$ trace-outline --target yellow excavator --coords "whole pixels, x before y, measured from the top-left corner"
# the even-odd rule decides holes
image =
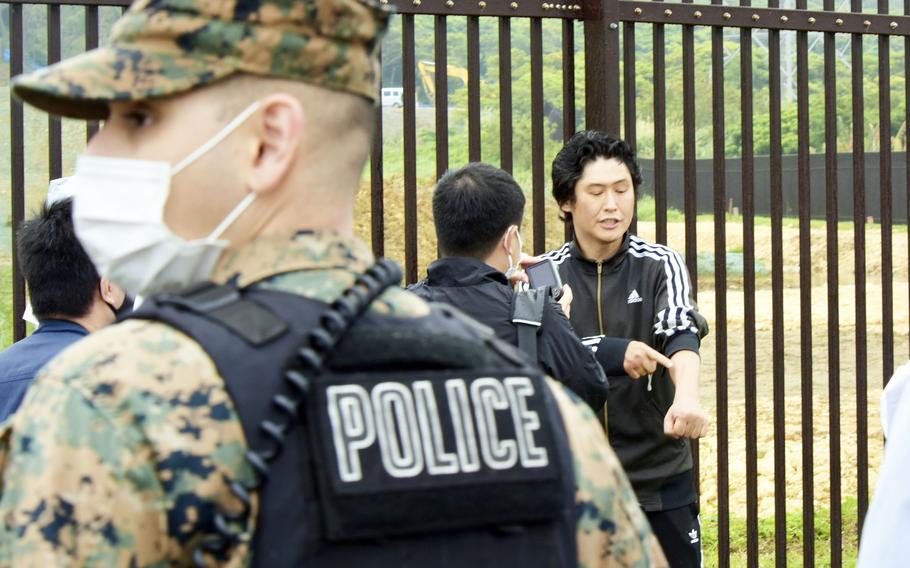
[[[434,103],[436,94],[435,87],[435,80],[436,66],[434,62],[430,61],[418,61],[417,65],[422,85],[430,101]],[[447,75],[461,80],[466,87],[468,83],[468,70],[459,66],[451,65],[447,65],[446,68]]]

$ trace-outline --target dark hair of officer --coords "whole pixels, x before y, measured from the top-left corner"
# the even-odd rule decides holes
[[[75,235],[72,219],[72,199],[68,198],[43,207],[40,215],[21,223],[17,232],[17,242],[18,264],[27,283],[32,308],[36,317],[41,320],[51,316],[66,316],[76,318],[84,316],[90,311],[99,282],[99,276],[93,264]]]
[[[521,225],[525,203],[525,197],[521,188],[509,173],[485,163],[471,163],[461,168],[448,171],[437,183],[433,197],[433,212],[440,251],[445,256],[458,256],[484,259],[491,252],[511,225]]]
[[[642,184],[641,170],[635,153],[626,141],[599,131],[589,130],[576,133],[557,154],[552,165],[552,195],[559,205],[573,201],[575,197],[575,187],[587,164],[600,158],[611,159],[615,158],[626,165],[630,173],[634,191]],[[571,213],[564,212],[562,219],[568,223],[572,222]]]

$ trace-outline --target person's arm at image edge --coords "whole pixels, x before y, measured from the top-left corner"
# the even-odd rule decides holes
[[[141,459],[142,454],[130,440],[138,439],[133,432],[111,422],[110,418],[81,393],[53,376],[34,385],[20,413],[3,433],[3,444],[8,453],[3,465],[3,490],[0,506],[5,522],[0,535],[0,565],[126,564],[130,561],[155,562],[164,560],[163,552],[146,554],[156,550],[164,550],[166,519],[160,504],[164,500],[159,487],[151,484],[142,492],[132,483],[138,478],[154,479],[150,466]],[[133,552],[114,543],[130,541]],[[9,469],[11,459],[16,467]]]
[[[550,380],[550,386],[560,410],[575,461],[578,564],[579,568],[661,568],[667,566],[667,561],[652,531],[618,459],[606,440],[602,427],[588,406],[578,398],[571,396],[570,390]]]

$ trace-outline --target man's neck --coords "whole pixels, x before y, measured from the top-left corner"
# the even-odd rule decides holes
[[[301,230],[330,231],[346,236],[354,236],[354,216],[356,184],[342,180],[336,182],[316,181],[306,176],[298,175],[285,182],[285,186],[276,190],[275,194],[257,198],[250,206],[250,210],[238,219],[224,237],[229,242],[228,251],[236,250],[261,237],[274,238],[289,238]]]
[[[76,324],[90,332],[95,331],[89,326],[93,325],[88,316],[79,317],[75,317],[57,314],[53,314],[40,318],[39,324],[42,325],[49,321],[62,321]]]
[[[82,318],[68,318],[68,321],[79,325],[85,329],[90,333],[93,333],[99,330],[103,327],[111,322],[107,320],[102,321],[102,318],[97,314],[91,312]],[[106,305],[104,309],[109,309]]]
[[[99,298],[96,298],[88,312],[83,316],[76,318],[67,318],[68,320],[81,326],[86,329],[89,333],[93,333],[116,321],[116,313],[112,307]]]
[[[504,273],[508,270],[508,259],[506,255],[500,252],[489,255],[487,258],[481,260],[486,264],[497,271]]]
[[[616,255],[619,251],[622,245],[624,239],[609,243],[605,243],[593,238],[575,232],[575,241],[581,252],[584,257],[596,261],[607,261]]]

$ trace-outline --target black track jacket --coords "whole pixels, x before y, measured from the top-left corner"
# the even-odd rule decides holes
[[[604,335],[627,338],[644,342],[669,357],[679,350],[699,351],[701,337],[707,334],[707,325],[692,299],[689,275],[679,254],[665,246],[650,243],[627,233],[618,253],[606,261],[593,261],[584,257],[574,241],[544,255],[556,263],[563,281],[571,285],[574,297],[571,309],[571,324],[585,344],[596,349]],[[647,511],[667,510],[687,505],[695,501],[694,483],[691,476],[692,462],[688,441],[669,438],[663,433],[663,420],[675,397],[675,387],[666,369],[658,365],[658,370],[649,378],[634,380],[627,376],[609,376],[607,423],[609,440],[625,468],[643,508]]]
[[[459,257],[446,257],[433,262],[428,268],[426,279],[409,287],[410,291],[429,301],[450,304],[492,329],[499,338],[513,345],[517,345],[518,333],[512,319],[512,305],[514,294],[504,274],[479,260]],[[607,390],[604,371],[590,350],[579,341],[562,309],[554,300],[544,310],[541,325],[538,329],[538,366],[546,373],[567,386],[595,409],[601,408],[606,400]],[[610,373],[616,372],[616,367],[606,370]],[[621,371],[622,355],[619,359]]]

